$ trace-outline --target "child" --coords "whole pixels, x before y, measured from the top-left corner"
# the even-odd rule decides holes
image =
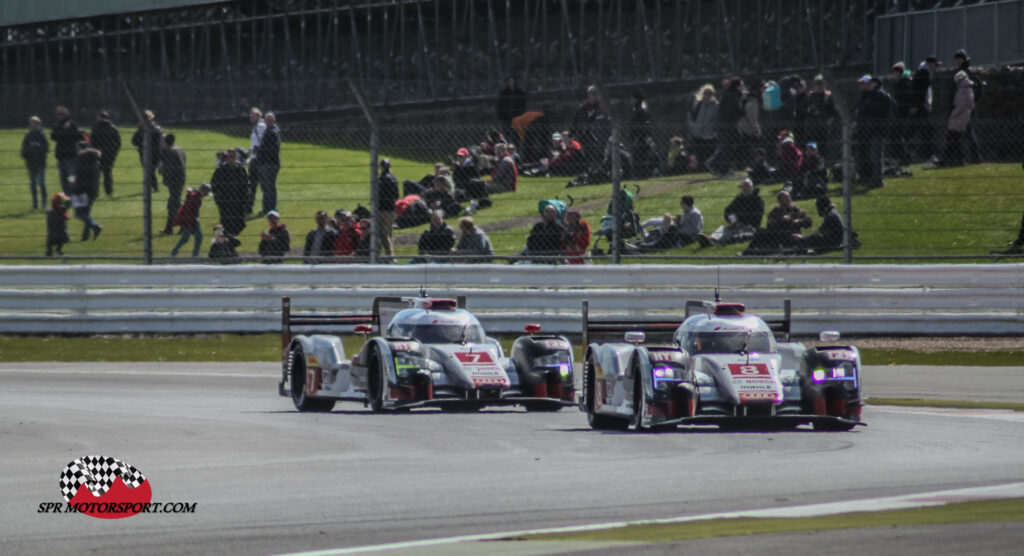
[[[185,201],[179,209],[172,224],[181,227],[181,237],[177,243],[171,251],[171,256],[175,257],[182,246],[194,235],[195,240],[191,257],[195,258],[199,256],[200,247],[202,236],[199,220],[199,211],[204,197],[210,193],[211,189],[210,184],[202,184],[198,190],[190,188],[187,191]]]
[[[70,241],[67,228],[67,221],[70,217],[67,213],[67,209],[70,203],[69,197],[64,192],[59,192],[54,195],[51,201],[51,210],[47,211],[47,225],[46,256],[49,257],[53,255],[54,247],[58,255],[63,255],[62,246]]]
[[[231,263],[237,261],[238,255],[236,247],[240,245],[240,241],[234,237],[226,234],[223,224],[216,224],[213,229],[214,238],[209,251],[209,257],[223,263]]]

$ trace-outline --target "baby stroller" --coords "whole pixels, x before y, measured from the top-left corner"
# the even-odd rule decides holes
[[[634,209],[635,199],[639,194],[639,185],[633,184],[634,193],[625,188],[619,190],[621,214],[621,225],[619,236],[621,245],[620,254],[635,254],[640,252],[636,244],[642,242],[646,239],[644,228],[639,215]],[[607,213],[601,217],[601,225],[599,230],[593,234],[597,237],[591,250],[594,256],[604,255],[606,251],[599,246],[602,239],[610,244],[613,239],[614,225],[614,202],[610,201]]]

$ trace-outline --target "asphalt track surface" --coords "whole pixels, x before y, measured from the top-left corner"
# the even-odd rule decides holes
[[[517,409],[451,415],[429,410],[378,416],[353,403],[339,404],[331,414],[299,414],[276,393],[277,367],[272,364],[60,364],[0,363],[0,554],[271,554],[379,544],[420,539],[612,521],[657,518],[858,499],[1014,482],[1024,478],[1024,413],[867,406],[862,417],[870,425],[847,432],[724,433],[706,429],[657,434],[601,433],[587,428],[583,414],[571,408],[554,414],[529,414]],[[1019,524],[957,526],[940,535],[925,526],[875,534],[841,532],[706,540],[636,549],[645,554],[735,552],[792,553],[785,548],[825,542],[842,553],[869,550],[879,553],[945,553],[973,545],[981,553],[1015,552],[1023,541]],[[40,502],[62,502],[58,475],[69,461],[92,453],[116,457],[136,466],[151,482],[154,502],[196,502],[195,514],[143,514],[120,520],[102,520],[80,515],[36,513]],[[976,368],[868,367],[863,374],[866,394],[889,397],[919,396],[1024,401],[1024,368]],[[623,553],[623,547],[607,547],[594,553]]]

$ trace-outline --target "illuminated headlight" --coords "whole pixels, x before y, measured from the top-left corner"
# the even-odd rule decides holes
[[[654,377],[657,379],[672,379],[676,378],[675,369],[670,367],[656,367],[653,371]]]
[[[532,362],[533,367],[559,367],[560,372],[563,365],[568,369],[567,360],[567,356],[564,354],[551,354],[534,358]]]
[[[560,375],[564,378],[569,376],[571,372],[570,365],[566,363],[562,363],[558,365]]]
[[[824,381],[826,377],[825,369],[817,369],[813,371],[812,375],[814,382],[819,383]]]

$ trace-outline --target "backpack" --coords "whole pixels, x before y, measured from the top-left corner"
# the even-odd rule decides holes
[[[762,95],[762,99],[763,109],[766,111],[775,111],[782,107],[781,88],[775,81],[768,81]]]

